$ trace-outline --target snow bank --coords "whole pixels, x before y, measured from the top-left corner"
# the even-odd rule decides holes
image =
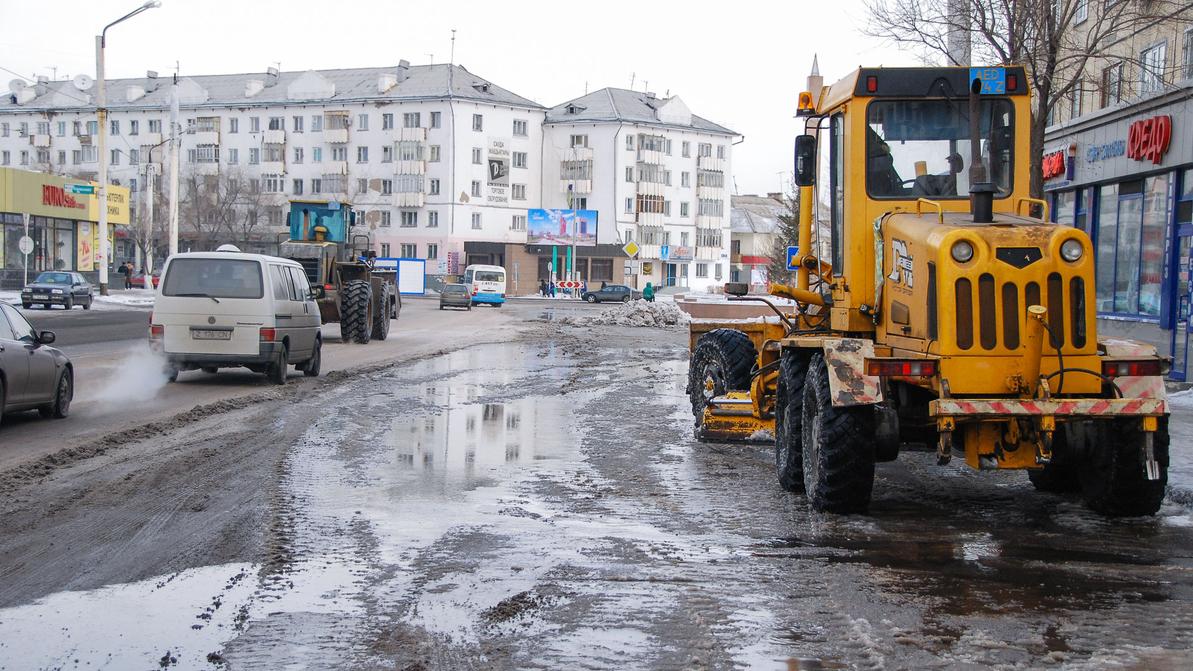
[[[596,313],[564,317],[559,319],[558,323],[575,326],[592,326],[605,325],[639,327],[684,327],[691,321],[689,315],[672,302],[649,302],[642,300],[635,300]]]

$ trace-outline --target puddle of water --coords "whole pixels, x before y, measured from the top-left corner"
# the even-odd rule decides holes
[[[211,668],[206,655],[219,650],[222,644],[236,635],[244,619],[243,610],[257,586],[255,565],[230,564],[190,569],[167,576],[86,591],[57,593],[28,604],[0,610],[0,669],[155,668],[165,659],[173,668]]]

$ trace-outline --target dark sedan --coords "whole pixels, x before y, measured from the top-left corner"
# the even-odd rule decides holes
[[[581,298],[589,303],[593,303],[609,301],[616,302],[627,302],[633,299],[641,298],[641,293],[624,285],[616,285],[610,284],[598,290],[585,292],[581,294]]]
[[[79,304],[86,310],[91,308],[93,300],[93,287],[80,273],[68,271],[47,271],[39,274],[35,280],[23,288],[21,292],[22,308],[29,309],[35,304],[39,304],[48,309],[53,305],[62,305],[68,310]]]
[[[471,311],[471,298],[465,285],[459,284],[445,284],[440,293],[440,309],[447,307],[460,307]]]
[[[4,413],[36,409],[45,418],[63,418],[68,415],[73,397],[73,367],[68,357],[59,350],[50,346],[56,339],[51,331],[36,331],[14,307],[0,303],[0,423]]]

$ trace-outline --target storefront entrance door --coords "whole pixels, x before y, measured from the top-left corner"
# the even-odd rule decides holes
[[[1172,343],[1173,363],[1170,379],[1188,381],[1191,372],[1188,366],[1188,358],[1191,349],[1190,336],[1193,331],[1193,275],[1193,225],[1185,224],[1179,227],[1177,242],[1178,258],[1177,287],[1178,308]]]

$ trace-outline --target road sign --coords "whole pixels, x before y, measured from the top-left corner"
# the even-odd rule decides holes
[[[32,238],[26,235],[21,237],[19,240],[19,250],[22,254],[27,255],[33,252],[34,248],[34,242]]]
[[[88,184],[71,184],[69,187],[70,193],[78,195],[91,195],[95,193],[95,186]]]
[[[660,248],[660,259],[664,261],[669,260],[669,256],[670,246],[668,245],[662,245]]]
[[[628,257],[632,258],[636,256],[640,251],[640,247],[637,243],[633,241],[629,241],[623,246],[622,250]]]
[[[566,280],[562,280],[556,283],[557,288],[566,289],[576,289],[580,288],[582,284],[580,281]]]
[[[788,246],[786,254],[786,270],[790,271],[794,271],[798,270],[798,246]]]

